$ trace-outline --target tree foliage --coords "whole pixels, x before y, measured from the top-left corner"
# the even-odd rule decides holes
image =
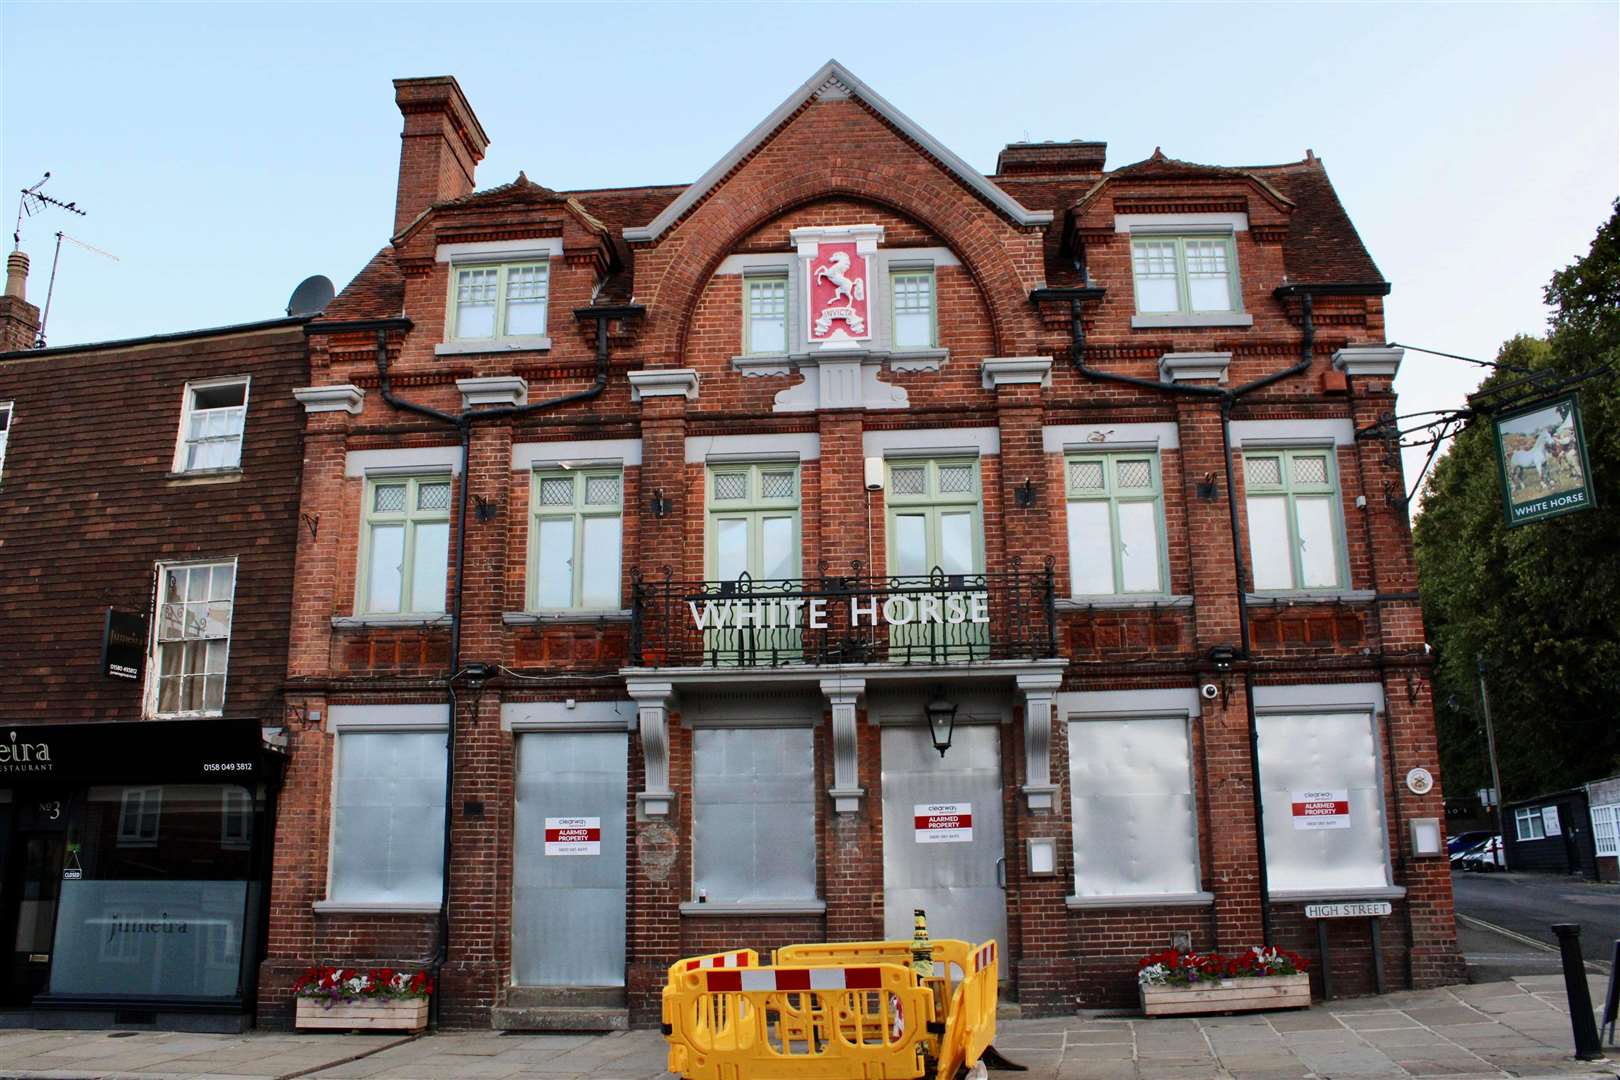
[[[1576,374],[1607,362],[1611,370],[1578,388],[1597,507],[1510,529],[1505,524],[1491,423],[1483,416],[1470,423],[1436,464],[1414,529],[1427,634],[1437,653],[1436,710],[1447,790],[1458,797],[1490,784],[1478,711],[1476,659],[1485,663],[1505,801],[1620,773],[1620,205],[1619,201],[1585,257],[1554,275],[1544,294],[1553,311],[1546,340],[1520,336],[1503,344],[1497,361],[1516,367]],[[1483,389],[1523,377],[1501,367],[1484,380]]]

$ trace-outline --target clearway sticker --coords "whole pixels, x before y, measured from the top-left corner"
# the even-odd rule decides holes
[[[1292,814],[1293,827],[1297,830],[1350,829],[1348,790],[1308,790],[1291,792]]]
[[[601,834],[599,817],[547,817],[545,821],[545,856],[599,855]]]
[[[931,843],[971,842],[972,838],[972,813],[971,803],[914,804],[914,824],[917,843]]]

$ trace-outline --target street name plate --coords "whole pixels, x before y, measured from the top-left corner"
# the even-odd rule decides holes
[[[1305,908],[1305,917],[1313,919],[1330,918],[1383,916],[1391,914],[1392,906],[1389,901],[1370,901],[1366,902],[1320,904],[1308,904]]]

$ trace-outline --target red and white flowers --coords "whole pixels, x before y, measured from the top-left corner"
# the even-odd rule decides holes
[[[1169,949],[1151,954],[1140,961],[1138,979],[1143,986],[1186,986],[1237,978],[1250,978],[1300,974],[1307,970],[1308,962],[1301,956],[1286,949],[1255,947],[1233,958],[1215,952],[1205,953]]]
[[[432,993],[432,980],[426,971],[408,972],[385,967],[368,969],[327,967],[309,967],[293,988],[297,997],[321,1000],[326,1007],[361,1000],[380,1000],[425,999]]]

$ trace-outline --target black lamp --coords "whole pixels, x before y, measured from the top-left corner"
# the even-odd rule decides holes
[[[1020,508],[1032,508],[1036,502],[1036,491],[1032,478],[1027,478],[1024,482],[1014,488],[1015,505]]]
[[[665,496],[661,488],[655,490],[651,500],[650,509],[655,517],[661,519],[669,515],[672,508],[672,501]]]
[[[1217,672],[1224,675],[1231,673],[1236,656],[1235,647],[1225,644],[1214,646],[1210,651],[1209,657]]]
[[[942,688],[936,688],[934,695],[925,708],[933,744],[943,758],[951,745],[956,714],[958,706],[944,698]]]

